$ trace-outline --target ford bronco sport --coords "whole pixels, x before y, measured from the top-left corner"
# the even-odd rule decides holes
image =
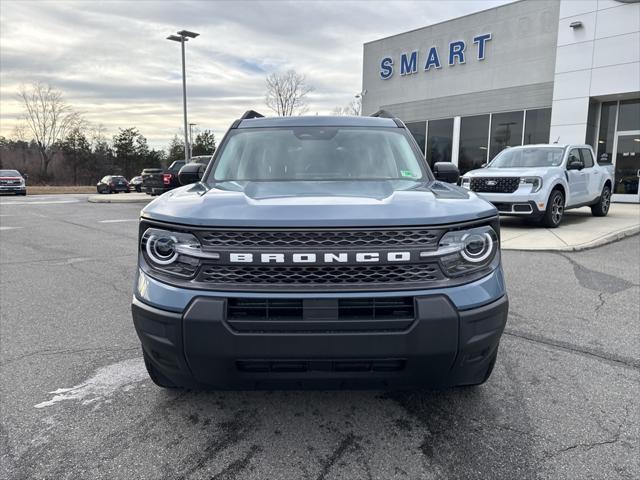
[[[180,173],[183,186],[162,195],[143,209],[139,229],[139,257],[132,309],[134,325],[143,347],[144,359],[151,379],[160,386],[228,389],[401,387],[475,385],[486,382],[495,364],[500,338],[507,319],[508,303],[500,260],[498,210],[474,193],[446,182],[457,182],[457,168],[451,164],[435,164],[433,174],[404,123],[383,112],[371,117],[305,117],[265,118],[250,110],[228,130],[210,165],[186,165]]]

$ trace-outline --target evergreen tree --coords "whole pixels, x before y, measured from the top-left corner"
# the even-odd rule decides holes
[[[145,165],[150,153],[146,138],[134,127],[124,129],[120,128],[118,134],[113,137],[113,149],[115,156],[115,166],[126,178],[130,178],[139,174]]]
[[[215,152],[216,148],[216,143],[214,134],[209,130],[205,130],[197,135],[195,140],[192,146],[192,156],[207,155],[211,155]]]
[[[65,157],[65,161],[70,164],[73,174],[73,184],[78,186],[78,173],[86,167],[92,156],[91,146],[84,132],[80,126],[74,126],[60,144],[60,147]]]
[[[185,153],[184,142],[175,134],[168,146],[167,152],[167,161],[169,164],[177,160],[185,160]]]

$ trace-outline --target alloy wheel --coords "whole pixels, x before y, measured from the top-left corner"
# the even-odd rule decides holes
[[[564,208],[562,195],[556,195],[553,200],[552,207],[552,220],[555,225],[559,224],[562,218]]]

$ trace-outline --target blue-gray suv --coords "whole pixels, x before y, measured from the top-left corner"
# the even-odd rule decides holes
[[[187,164],[179,173],[184,186],[163,194],[142,210],[139,231],[139,256],[132,311],[150,378],[161,387],[236,389],[310,388],[397,388],[423,386],[479,385],[488,379],[495,364],[500,339],[507,319],[508,303],[500,258],[498,210],[474,193],[449,183],[458,180],[457,168],[449,163],[435,164],[433,174],[403,122],[383,112],[371,117],[305,117],[265,118],[251,110],[230,127],[209,165]]]

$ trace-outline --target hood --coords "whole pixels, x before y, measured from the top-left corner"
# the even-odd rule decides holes
[[[472,170],[464,174],[464,177],[525,177],[523,176],[540,177],[545,176],[549,171],[560,167],[548,167],[532,168],[528,167],[508,168],[494,168],[488,167],[486,168]]]
[[[166,193],[147,205],[142,212],[142,217],[173,223],[204,226],[233,227],[306,227],[349,226],[426,225],[446,224],[483,218],[496,215],[497,211],[492,205],[470,192],[459,187],[435,181],[423,183],[400,181],[364,181],[306,182],[287,181],[283,182],[249,182],[242,185],[232,182],[217,185],[213,188],[209,188],[200,183],[181,187]]]

